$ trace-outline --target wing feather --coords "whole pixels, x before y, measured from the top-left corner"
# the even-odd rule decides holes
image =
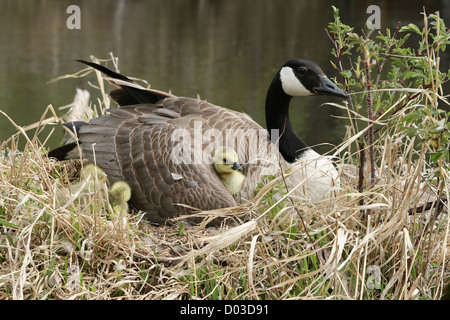
[[[233,144],[238,153],[240,162],[245,164],[246,175],[259,171],[253,164],[258,162],[254,155],[250,156],[258,143],[270,144],[265,130],[244,114],[216,106],[208,102],[188,98],[168,97],[153,104],[140,104],[109,109],[107,115],[92,120],[90,124],[81,127],[79,136],[83,150],[90,161],[95,161],[113,180],[126,180],[132,189],[131,203],[137,208],[145,212],[150,220],[160,223],[177,216],[191,214],[192,210],[183,205],[205,210],[234,206],[238,203],[225,188],[213,168],[207,160],[213,149],[205,149],[211,142]],[[219,134],[227,133],[220,137],[211,137],[211,141],[194,141],[196,126],[201,128],[201,133],[206,135],[210,129]],[[243,186],[247,189],[238,198],[249,199],[254,188],[259,180],[254,179]],[[180,141],[173,139],[173,134],[177,129],[187,133],[193,139]],[[181,151],[196,150],[183,161],[179,161],[182,156]],[[200,158],[202,163],[191,163]],[[264,133],[261,138],[258,133]]]

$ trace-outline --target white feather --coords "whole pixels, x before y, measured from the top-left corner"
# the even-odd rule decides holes
[[[282,85],[282,87],[285,93],[291,96],[305,96],[312,95],[314,94],[307,89],[303,86],[303,85],[295,75],[293,69],[290,67],[283,67],[280,71],[280,78]]]
[[[326,199],[332,198],[339,189],[340,183],[339,175],[329,156],[321,155],[311,149],[306,150],[299,159],[293,164],[289,163],[283,159],[276,146],[269,142],[266,149],[262,148],[258,148],[256,143],[240,146],[238,153],[239,159],[245,159],[246,153],[252,155],[252,159],[248,159],[248,163],[252,164],[249,168],[241,190],[240,195],[242,201],[249,200],[253,197],[252,193],[260,182],[262,177],[266,175],[279,175],[282,171],[287,172],[291,172],[287,175],[287,183],[290,190],[295,189],[292,195],[301,199],[314,202]]]
[[[303,196],[312,201],[319,201],[325,199],[331,198],[339,188],[340,181],[338,173],[329,156],[321,155],[311,149],[310,149],[303,154],[303,156],[294,164],[293,168],[300,169],[302,178],[306,180],[302,189]],[[298,178],[296,183],[299,183]]]

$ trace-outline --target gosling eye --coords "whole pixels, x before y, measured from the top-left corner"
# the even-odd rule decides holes
[[[306,67],[302,66],[297,69],[297,74],[301,76],[304,76],[307,72],[308,71]]]
[[[227,163],[227,159],[225,158],[223,158],[223,164],[226,164]]]

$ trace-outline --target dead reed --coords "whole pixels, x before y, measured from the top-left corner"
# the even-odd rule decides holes
[[[436,200],[441,191],[449,195],[449,174],[436,185],[423,177],[431,175],[426,160],[427,145],[417,149],[414,141],[395,126],[372,143],[376,153],[376,184],[367,185],[363,192],[358,190],[358,170],[354,165],[353,138],[350,130],[347,142],[336,148],[342,180],[341,190],[334,200],[321,203],[306,203],[287,196],[288,191],[279,178],[262,183],[253,201],[239,207],[200,213],[204,215],[230,215],[243,220],[241,225],[224,227],[219,229],[185,225],[177,220],[173,226],[154,226],[145,221],[140,212],[116,213],[107,200],[106,186],[98,183],[82,196],[70,192],[70,183],[77,179],[82,161],[56,162],[45,157],[45,140],[39,141],[38,135],[28,136],[28,128],[40,128],[60,121],[50,105],[39,123],[26,128],[17,127],[17,134],[1,144],[0,171],[0,299],[293,299],[439,299],[449,278],[449,222],[446,205],[440,212],[436,207],[418,214],[413,208],[428,201]],[[96,110],[104,110],[110,104],[102,84]],[[396,115],[400,120],[411,106],[426,98],[425,92],[415,100],[398,102],[408,104]],[[62,200],[56,196],[64,189],[68,195]],[[16,147],[25,138],[26,144],[22,151]],[[366,168],[368,176],[373,168]]]

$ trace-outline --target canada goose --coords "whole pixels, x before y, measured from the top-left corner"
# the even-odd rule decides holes
[[[129,207],[128,206],[128,202],[131,198],[131,189],[129,185],[124,181],[115,181],[112,185],[108,190],[109,195],[110,199],[110,202],[116,206],[115,208],[117,213],[124,213],[128,212]]]
[[[227,147],[221,147],[216,149],[214,154],[213,161],[213,165],[217,173],[228,191],[233,195],[237,194],[241,190],[242,184],[245,179],[245,177],[243,173],[238,170],[241,170],[241,166],[238,162],[238,156],[235,150],[231,148]]]
[[[218,145],[228,145],[237,151],[239,160],[245,164],[243,169],[245,177],[239,196],[242,202],[249,199],[264,174],[277,175],[281,169],[302,168],[289,176],[294,186],[308,178],[301,191],[301,195],[315,200],[330,196],[330,188],[339,181],[337,171],[329,159],[318,154],[307,146],[295,133],[289,118],[289,104],[292,96],[327,95],[346,98],[346,94],[331,81],[315,63],[307,60],[295,59],[286,62],[276,74],[268,89],[265,108],[267,131],[246,114],[217,106],[211,103],[197,99],[175,96],[169,93],[142,87],[126,77],[95,63],[78,60],[108,75],[106,79],[120,88],[111,91],[111,96],[120,106],[108,110],[108,114],[92,119],[89,124],[79,125],[78,140],[85,158],[103,168],[112,182],[122,180],[128,183],[132,191],[131,204],[146,213],[148,220],[163,224],[170,218],[193,213],[191,207],[206,210],[233,206],[238,203],[223,185],[210,163],[206,159]],[[78,143],[74,142],[49,152],[49,156],[60,160],[79,157],[79,152],[69,151],[76,149]]]

